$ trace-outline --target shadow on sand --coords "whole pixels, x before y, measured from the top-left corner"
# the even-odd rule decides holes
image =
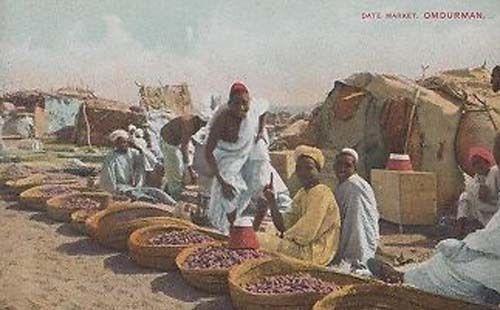
[[[180,273],[181,272],[173,271],[154,279],[151,283],[151,287],[153,292],[157,293],[158,292],[162,293],[172,298],[184,301],[185,302],[194,302],[213,296],[208,293],[198,290],[190,286],[182,277]],[[224,308],[218,308],[221,309],[226,309]]]
[[[67,243],[65,243],[57,247],[56,250],[61,253],[72,256],[85,255],[93,256],[106,255],[116,253],[115,250],[108,249],[103,247],[95,241],[91,239],[87,238],[83,238]]]
[[[208,300],[204,301],[197,305],[194,309],[197,310],[215,310],[224,309],[226,310],[233,309],[230,298],[227,294],[223,296],[219,296],[213,299]]]
[[[115,255],[108,257],[104,260],[104,267],[111,270],[116,274],[127,274],[131,275],[136,274],[150,274],[159,273],[160,271],[153,269],[144,268],[137,265],[126,253],[120,253]]]

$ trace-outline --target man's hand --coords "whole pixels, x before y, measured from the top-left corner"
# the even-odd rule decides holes
[[[479,188],[478,196],[480,201],[484,202],[488,202],[490,199],[491,194],[490,189],[486,186],[481,184]]]
[[[268,141],[266,139],[263,131],[259,131],[255,139],[255,143],[256,143],[260,140],[262,139],[267,145],[268,143]]]
[[[229,200],[233,200],[236,194],[236,189],[232,185],[227,182],[221,177],[218,178],[218,180],[221,185],[224,198],[228,199]]]
[[[270,183],[265,186],[263,190],[263,195],[269,204],[273,205],[275,202],[275,194],[273,184],[273,174],[271,173],[270,179]]]
[[[193,184],[197,184],[199,176],[198,175],[195,171],[192,166],[189,166],[188,168],[189,174],[190,172],[191,182]]]
[[[235,210],[231,212],[226,214],[226,215],[231,227],[232,227],[234,222],[236,218],[236,208]]]

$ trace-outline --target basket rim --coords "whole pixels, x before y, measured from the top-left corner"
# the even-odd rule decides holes
[[[195,231],[204,232],[200,227],[183,226],[176,223],[170,224],[156,224],[149,226],[144,227],[136,230],[131,234],[129,238],[129,242],[138,250],[143,249],[182,249],[186,247],[190,247],[192,245],[197,245],[201,243],[182,244],[172,245],[167,244],[165,245],[152,245],[141,242],[144,239],[140,238],[145,234],[154,231],[160,231],[183,230]],[[204,242],[200,244],[204,244],[213,243],[217,241],[217,240],[212,241]]]
[[[41,196],[36,196],[33,194],[41,193],[43,190],[53,188],[62,187],[67,188],[82,189],[85,187],[82,185],[80,185],[76,183],[71,183],[67,184],[47,184],[35,186],[28,189],[19,194],[20,199],[24,198],[28,199],[30,198],[34,198],[43,197]]]
[[[50,208],[65,209],[63,208],[62,208],[62,204],[69,199],[73,198],[74,197],[95,198],[97,197],[102,198],[110,198],[111,194],[104,192],[79,192],[75,193],[71,193],[60,195],[55,196],[47,200],[47,207]],[[80,210],[82,209],[78,209],[73,212],[75,212]]]
[[[225,268],[194,269],[186,268],[183,265],[186,259],[197,251],[201,248],[212,247],[223,247],[227,246],[227,242],[217,242],[213,243],[207,243],[196,245],[194,245],[182,250],[176,258],[176,264],[181,272],[188,274],[195,273],[199,275],[229,274],[232,269],[248,261],[252,261],[259,260],[260,258],[245,260],[244,262]],[[263,250],[258,250],[268,254],[275,255],[275,253]]]
[[[415,303],[416,300],[420,298],[433,298],[441,301],[444,303],[448,302],[453,303],[457,306],[463,306],[474,307],[481,306],[485,309],[496,309],[495,307],[484,304],[478,304],[463,300],[436,294],[420,290],[407,284],[370,283],[359,285],[350,285],[342,287],[340,289],[329,294],[320,300],[314,305],[314,309],[321,307],[326,307],[330,301],[330,299],[346,297],[354,297],[360,294],[360,297],[370,295],[376,295],[381,298],[392,297],[390,298],[405,299],[411,303]],[[408,293],[403,296],[402,293]]]
[[[371,279],[350,275],[352,274],[344,274],[333,271],[323,266],[306,262],[283,255],[278,253],[274,253],[274,257],[255,259],[246,261],[241,264],[234,266],[230,271],[227,279],[232,291],[235,291],[240,294],[244,294],[250,297],[268,298],[272,297],[285,298],[294,298],[298,296],[327,296],[327,294],[312,292],[282,293],[277,294],[257,293],[249,291],[237,282],[240,277],[236,274],[241,272],[242,269],[246,269],[247,273],[255,269],[261,268],[263,264],[270,263],[274,261],[282,265],[286,265],[290,267],[290,272],[285,274],[297,273],[302,272],[309,273],[314,271],[334,274],[338,274],[340,276],[344,276],[363,281],[367,281],[367,285],[371,281],[376,281]],[[365,285],[363,284],[352,284],[340,285],[336,284],[339,289],[332,293],[338,292],[341,288],[356,285]],[[275,273],[277,275],[283,273]],[[302,269],[297,269],[298,267]]]

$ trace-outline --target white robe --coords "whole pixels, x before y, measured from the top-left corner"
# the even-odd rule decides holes
[[[111,193],[128,195],[138,200],[143,200],[152,202],[156,202],[168,204],[174,204],[177,202],[159,189],[150,187],[143,187],[145,179],[144,159],[140,152],[134,149],[129,148],[126,152],[122,153],[113,150],[106,156],[100,176],[99,180],[99,184],[101,188]]]
[[[235,198],[231,201],[225,198],[222,193],[222,188],[219,182],[212,182],[209,206],[207,214],[212,225],[223,233],[227,234],[229,229],[229,225],[226,214],[236,209],[237,215],[241,215],[242,211],[246,208],[252,196],[245,193],[249,188],[242,174],[242,170],[255,146],[255,139],[258,132],[259,120],[260,116],[267,111],[267,106],[258,101],[252,101],[248,113],[241,123],[237,141],[234,143],[219,140],[215,149],[213,152],[221,177],[235,188],[236,192]],[[228,108],[227,104],[218,107],[209,125],[209,129],[217,117],[223,110]]]
[[[494,166],[490,170],[486,177],[475,175],[474,178],[467,180],[465,186],[465,191],[460,196],[457,209],[457,219],[463,217],[471,219],[476,219],[486,226],[487,224],[498,209],[497,201],[498,201],[496,193],[498,193],[500,189],[499,175],[500,177],[498,166]],[[492,198],[487,202],[480,201],[478,196],[479,188],[481,183],[487,186],[492,194]]]
[[[454,239],[447,239],[438,244],[436,254],[429,260],[406,272],[404,276],[404,282],[423,290],[434,293],[478,303],[500,303],[500,211],[497,211],[485,228],[469,234],[463,241]]]
[[[353,271],[362,270],[367,270],[366,263],[369,258],[374,258],[379,239],[379,214],[374,193],[370,185],[362,178],[358,175],[354,174],[336,188],[335,195],[340,210],[341,220],[341,234],[339,248],[335,261],[337,263],[350,265]]]

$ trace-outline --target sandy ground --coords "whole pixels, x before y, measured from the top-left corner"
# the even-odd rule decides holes
[[[164,273],[138,267],[124,254],[105,249],[89,239],[73,232],[68,224],[62,224],[52,221],[43,213],[22,210],[16,204],[0,201],[0,309],[231,309],[229,296],[217,296],[209,295],[191,288],[182,278],[178,272]]]

